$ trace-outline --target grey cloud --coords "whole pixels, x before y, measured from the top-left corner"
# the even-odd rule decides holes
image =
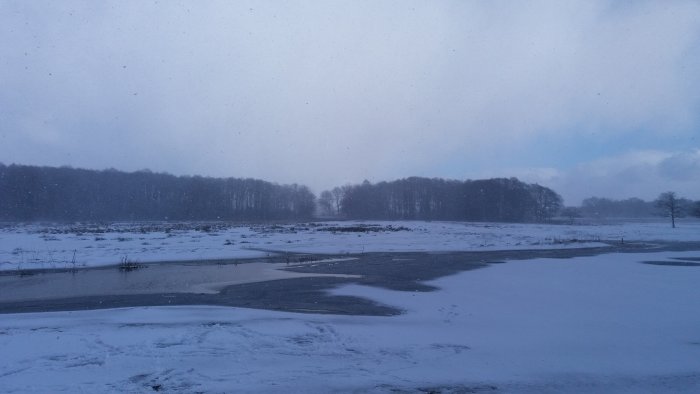
[[[692,152],[685,152],[674,155],[664,160],[658,165],[659,171],[664,177],[677,181],[700,181],[700,151],[696,151]]]
[[[575,205],[585,198],[594,196],[621,199],[635,197],[651,200],[655,198],[662,192],[673,190],[683,197],[693,199],[700,199],[700,188],[698,184],[700,177],[700,150],[680,152],[650,151],[638,151],[595,160],[581,164],[569,170],[559,171],[552,169],[513,169],[509,171],[525,180],[549,186],[561,192],[567,204]]]

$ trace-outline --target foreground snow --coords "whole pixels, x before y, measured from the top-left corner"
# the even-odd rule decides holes
[[[316,392],[343,391],[392,392],[430,388],[483,391],[526,393],[571,392],[581,393],[700,392],[700,268],[639,264],[643,261],[700,256],[700,252],[668,253],[616,254],[568,259],[545,259],[509,262],[432,281],[443,290],[426,293],[396,292],[352,285],[334,291],[338,294],[365,296],[406,309],[407,314],[394,317],[365,317],[308,315],[216,307],[135,308],[114,310],[36,314],[0,315],[0,386],[4,392],[136,392],[158,390],[166,392]]]
[[[700,222],[690,222],[672,230],[666,222],[587,226],[442,222],[324,222],[292,225],[267,225],[233,226],[218,224],[189,224],[145,223],[107,225],[61,226],[20,225],[0,228],[0,270],[19,269],[66,268],[116,264],[123,260],[141,262],[264,257],[272,251],[336,254],[393,251],[450,251],[561,248],[601,246],[600,241],[698,240],[700,236]],[[360,232],[328,231],[334,228],[350,228],[356,226],[374,227],[378,231]]]

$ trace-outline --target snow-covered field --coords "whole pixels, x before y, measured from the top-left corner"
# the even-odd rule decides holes
[[[509,262],[428,282],[442,289],[434,292],[398,292],[355,285],[335,289],[334,294],[366,297],[408,311],[402,316],[368,317],[301,314],[219,307],[159,307],[34,314],[0,314],[0,392],[422,392],[577,393],[700,392],[700,266],[647,265],[640,262],[700,257],[699,251],[604,255],[566,259],[544,259]],[[445,251],[566,248],[603,245],[607,241],[700,241],[700,223],[688,222],[673,230],[665,222],[586,226],[428,222],[324,222],[292,225],[161,224],[156,223],[71,226],[10,225],[0,229],[0,270],[96,266],[120,263],[122,259],[141,262],[157,261],[262,257],[273,251],[338,254],[377,251]],[[345,231],[356,227],[370,231]]]
[[[614,254],[566,259],[546,259],[507,262],[429,282],[442,290],[425,293],[397,292],[353,285],[337,289],[335,293],[368,297],[408,310],[405,315],[389,317],[322,316],[215,307],[164,307],[36,314],[0,315],[0,392],[156,392],[429,392],[556,393],[700,393],[700,267],[641,265],[640,261],[700,257],[700,252],[661,252],[639,254]],[[474,231],[474,227],[462,226],[463,233]],[[515,233],[519,226],[505,226]]]
[[[386,251],[451,251],[562,248],[600,246],[602,241],[636,240],[641,241],[664,240],[700,240],[700,222],[684,223],[672,230],[667,222],[606,225],[556,225],[435,222],[322,222],[292,225],[255,225],[235,226],[218,223],[208,224],[187,223],[179,224],[158,223],[54,226],[24,225],[0,227],[0,270],[23,269],[67,268],[116,264],[123,260],[138,262],[262,257],[268,254],[267,250],[296,252],[337,254]],[[341,229],[362,226],[380,231],[346,232]]]

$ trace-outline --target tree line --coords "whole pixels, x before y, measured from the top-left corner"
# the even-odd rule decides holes
[[[214,178],[195,176],[178,176],[151,172],[147,170],[130,173],[110,169],[102,171],[79,169],[0,164],[0,221],[31,221],[35,220],[58,221],[161,220],[301,220],[311,218],[315,208],[315,195],[305,186],[295,185],[280,185],[256,179]]]
[[[662,193],[655,201],[646,201],[636,198],[617,200],[595,197],[584,199],[580,207],[563,207],[562,198],[554,191],[541,185],[524,183],[515,178],[501,178],[463,181],[432,178],[413,177],[387,182],[354,184],[323,191],[318,199],[305,185],[281,185],[256,179],[178,176],[146,170],[129,173],[111,169],[99,171],[64,167],[43,167],[0,163],[0,221],[103,221],[126,220],[222,220],[239,221],[308,220],[316,216],[347,219],[494,221],[501,222],[547,222],[556,217],[567,217],[573,222],[578,218],[641,218],[667,216],[674,227],[677,218],[691,215],[700,217],[700,203],[678,196],[673,192]]]
[[[580,209],[580,215],[585,217],[596,218],[640,218],[658,216],[658,210],[654,202],[645,201],[639,198],[631,198],[620,200],[616,200],[605,198],[591,197],[583,200]]]
[[[580,207],[566,207],[561,210],[560,215],[569,219],[572,224],[577,218],[598,219],[640,219],[658,217],[666,217],[670,219],[672,227],[676,228],[676,219],[688,216],[700,217],[700,201],[694,201],[686,198],[680,197],[673,191],[662,192],[654,201],[647,201],[637,198],[631,198],[620,200],[596,197],[591,197],[583,200]]]
[[[322,215],[352,219],[415,220],[454,220],[477,221],[521,222],[535,221],[547,222],[558,213],[562,206],[562,198],[554,191],[541,185],[524,183],[515,178],[503,178],[461,181],[432,178],[411,177],[398,180],[373,184],[367,181],[360,184],[343,186],[322,192],[319,198],[319,205]]]
[[[0,221],[96,221],[133,220],[230,220],[235,221],[310,220],[319,210],[321,216],[348,219],[378,219],[498,221],[506,222],[549,221],[562,208],[562,198],[551,189],[535,184],[527,184],[513,178],[462,181],[415,177],[374,184],[367,182],[339,187],[323,192],[318,200],[306,185],[281,185],[255,179],[215,178],[196,176],[177,176],[145,170],[129,173],[111,169],[99,171],[64,167],[43,167],[0,163]]]

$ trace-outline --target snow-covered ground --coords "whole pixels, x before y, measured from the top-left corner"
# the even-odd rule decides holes
[[[641,240],[700,240],[700,222],[687,222],[672,230],[666,222],[607,225],[557,225],[443,222],[410,222],[325,222],[290,225],[253,225],[239,226],[189,223],[179,224],[156,223],[67,226],[15,225],[0,228],[0,270],[19,269],[66,268],[116,264],[123,260],[139,262],[263,257],[268,254],[265,250],[336,254],[387,251],[455,251],[586,247],[603,245],[597,241]],[[374,227],[380,231],[359,232],[328,231],[357,226]]]
[[[425,293],[397,292],[353,285],[334,290],[338,294],[364,296],[408,310],[405,315],[390,317],[364,317],[299,314],[217,307],[164,307],[36,314],[0,315],[0,392],[212,392],[416,392],[420,389],[441,389],[445,392],[549,393],[700,393],[700,267],[646,265],[639,262],[700,256],[700,252],[661,252],[640,254],[614,254],[566,259],[543,259],[497,264],[430,282],[442,290]]]

